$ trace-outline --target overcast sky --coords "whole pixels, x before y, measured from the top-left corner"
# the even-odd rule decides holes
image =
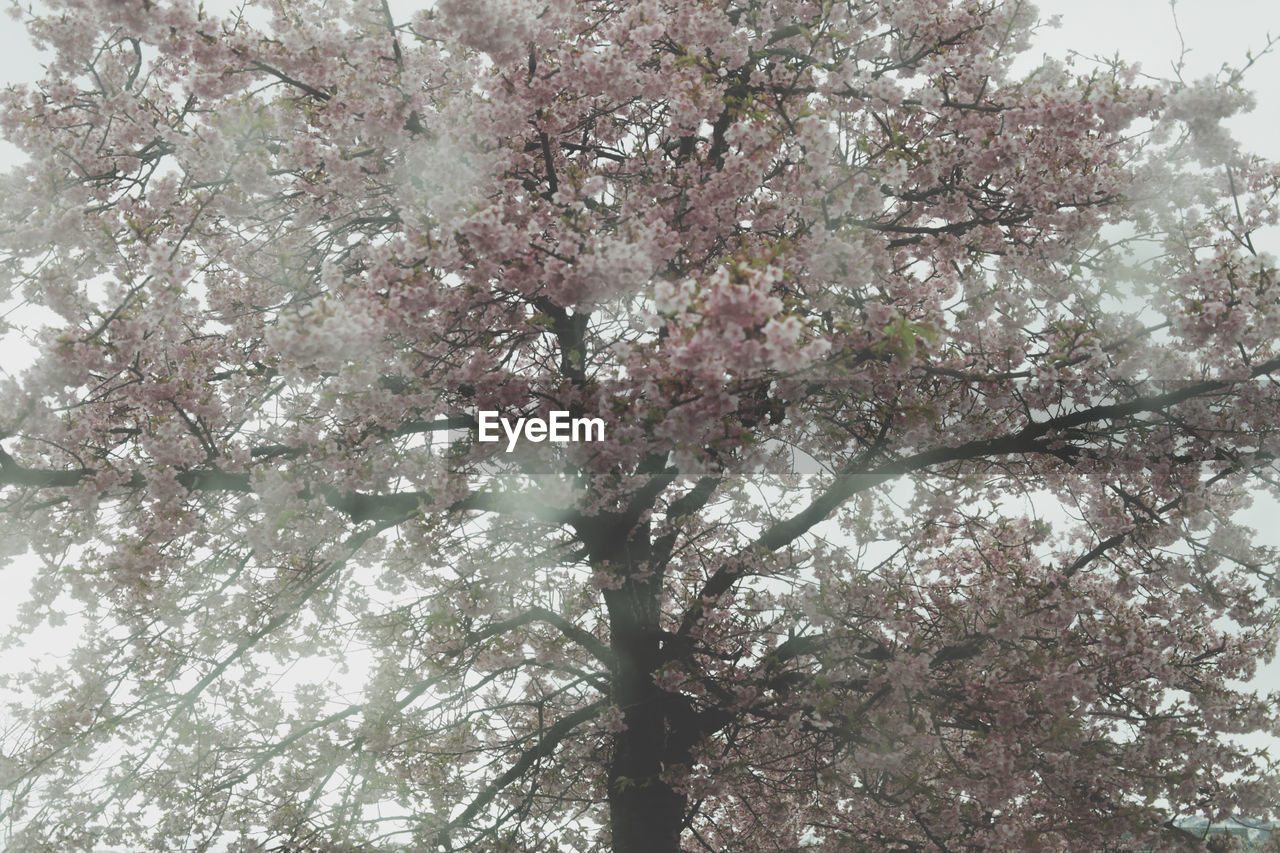
[[[1168,0],[1043,0],[1037,4],[1043,17],[1061,16],[1060,28],[1042,31],[1032,52],[1061,56],[1073,50],[1086,55],[1118,56],[1141,63],[1145,71],[1157,76],[1171,76],[1183,43],[1186,47],[1184,77],[1189,80],[1215,75],[1224,63],[1243,65],[1248,50],[1257,55],[1266,45],[1268,33],[1280,39],[1280,4],[1270,0],[1182,0],[1172,7]],[[1230,126],[1248,150],[1280,160],[1280,49],[1259,59],[1245,80],[1257,94],[1257,106],[1252,113],[1232,119]]]
[[[1073,50],[1085,56],[1119,56],[1142,64],[1144,70],[1156,76],[1170,76],[1180,54],[1185,58],[1184,77],[1189,80],[1218,73],[1223,63],[1242,64],[1248,52],[1259,53],[1266,45],[1268,32],[1280,38],[1280,4],[1272,0],[1181,0],[1174,6],[1167,0],[1042,0],[1037,4],[1044,19],[1060,15],[1060,25],[1040,30],[1036,44],[1022,61],[1030,68],[1042,54],[1063,57]],[[1247,149],[1280,161],[1280,49],[1259,59],[1245,80],[1257,95],[1257,106],[1252,113],[1234,118],[1229,125]],[[30,80],[39,76],[40,56],[28,42],[22,25],[7,14],[0,16],[0,84]],[[1280,257],[1280,229],[1274,229],[1260,241],[1260,248]],[[15,149],[0,140],[0,170],[13,161]],[[392,4],[398,10],[412,7],[412,0],[398,0]]]
[[[1060,28],[1042,31],[1028,61],[1045,53],[1061,57],[1073,50],[1088,56],[1114,56],[1142,63],[1145,70],[1156,76],[1171,76],[1174,63],[1185,45],[1184,78],[1193,79],[1217,73],[1223,63],[1242,64],[1248,51],[1258,52],[1265,46],[1268,32],[1280,37],[1280,4],[1272,0],[1181,0],[1174,11],[1167,0],[1043,0],[1038,4],[1043,16],[1061,15]],[[1231,127],[1247,149],[1280,161],[1280,52],[1259,59],[1246,81],[1257,93],[1257,107],[1251,114],[1232,120]],[[0,84],[28,80],[38,77],[40,57],[27,42],[21,24],[4,14],[0,18]],[[1259,248],[1280,256],[1280,241],[1274,228]],[[1266,682],[1280,680],[1280,666],[1274,666],[1261,675],[1259,686],[1280,687]],[[14,149],[0,142],[0,169],[12,161]],[[1266,511],[1275,512],[1273,507],[1253,511],[1251,520],[1267,529]],[[9,600],[0,610],[0,631],[8,620],[4,611],[16,601]],[[394,5],[405,9],[409,0],[402,0]]]

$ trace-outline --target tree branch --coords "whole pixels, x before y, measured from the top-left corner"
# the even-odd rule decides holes
[[[592,655],[599,662],[607,667],[613,667],[614,655],[608,646],[592,634],[561,615],[540,606],[532,606],[519,615],[491,624],[478,631],[471,632],[467,639],[472,642],[483,640],[535,622],[541,622],[551,625]]]
[[[1134,399],[1129,402],[1096,406],[1029,424],[1015,433],[992,439],[975,440],[953,447],[941,447],[917,453],[871,470],[862,469],[860,458],[841,468],[831,486],[800,512],[769,527],[744,551],[749,552],[773,552],[790,544],[828,516],[853,495],[903,475],[938,465],[986,457],[1050,452],[1042,441],[1046,436],[1100,421],[1119,421],[1144,412],[1159,412],[1191,399],[1221,391],[1236,385],[1239,381],[1205,380],[1168,393]],[[686,623],[700,610],[704,601],[715,598],[727,591],[741,574],[735,568],[741,561],[731,558],[707,580],[685,616]],[[1280,356],[1250,370],[1249,379],[1276,372],[1280,366]]]
[[[422,505],[431,503],[431,493],[420,491],[377,494],[340,490],[322,485],[302,490],[303,497],[322,496],[328,506],[345,515],[354,523],[373,521],[399,523],[413,516]],[[563,524],[577,517],[574,512],[553,507],[524,496],[494,492],[479,492],[471,494],[444,508],[449,511],[480,511],[515,514],[527,514],[552,524]],[[32,468],[21,465],[0,448],[0,487],[8,485],[40,489],[73,488],[98,475],[98,469],[88,468],[53,470]],[[175,476],[179,483],[191,492],[211,492],[226,491],[247,494],[254,492],[249,472],[228,472],[213,467],[178,471]],[[262,455],[270,458],[292,455],[292,450],[282,446],[261,447]],[[146,476],[138,471],[122,484],[125,488],[140,489],[146,486]],[[433,429],[442,422],[432,422]]]
[[[558,745],[578,726],[594,718],[605,704],[605,700],[598,700],[557,721],[545,731],[536,744],[524,752],[514,764],[476,796],[463,812],[441,829],[437,837],[437,844],[451,851],[455,849],[449,839],[449,834],[458,827],[466,825],[504,789],[522,776],[540,759],[550,756]]]

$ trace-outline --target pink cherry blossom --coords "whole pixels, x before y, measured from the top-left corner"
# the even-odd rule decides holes
[[[20,661],[51,630],[70,650],[14,678],[0,762],[4,847],[14,850],[376,850],[664,853],[741,850],[1187,850],[1179,820],[1270,815],[1280,790],[1268,759],[1239,735],[1280,735],[1277,699],[1245,687],[1277,649],[1277,557],[1240,518],[1251,501],[1278,498],[1280,285],[1262,236],[1277,220],[1280,171],[1234,145],[1224,121],[1251,102],[1238,73],[1192,83],[1146,78],[1122,63],[1014,65],[1037,22],[1023,2],[447,0],[415,10],[379,0],[267,0],[220,12],[192,0],[51,0],[18,15],[51,57],[40,82],[0,93],[0,128],[29,158],[4,178],[0,233],[8,334],[38,351],[32,365],[0,380],[0,547],[37,565],[8,652]],[[605,422],[604,441],[479,442],[480,411],[519,421],[561,412]]]

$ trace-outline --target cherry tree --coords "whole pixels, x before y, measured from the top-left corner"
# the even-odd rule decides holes
[[[1266,756],[1237,735],[1277,732],[1276,700],[1244,686],[1277,646],[1276,557],[1236,515],[1277,484],[1280,284],[1254,233],[1276,221],[1277,169],[1235,146],[1220,121],[1250,104],[1239,71],[1200,81],[1146,79],[1122,63],[1021,62],[1038,14],[1023,0],[451,0],[409,12],[379,0],[273,0],[218,14],[191,0],[51,0],[19,16],[51,57],[41,82],[5,92],[0,123],[30,159],[6,177],[0,235],[12,341],[22,336],[39,354],[0,388],[0,485],[5,549],[39,563],[15,639],[65,624],[75,647],[20,679],[0,762],[8,850],[457,851],[883,851],[1181,849],[1195,845],[1180,818],[1266,813],[1278,793]],[[479,441],[478,413],[602,420],[603,441]]]

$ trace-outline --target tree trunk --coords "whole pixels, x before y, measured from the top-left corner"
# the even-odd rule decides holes
[[[623,522],[593,542],[593,562],[602,568],[623,569],[623,586],[603,592],[609,614],[611,648],[614,655],[613,700],[621,711],[625,728],[616,735],[608,771],[608,797],[614,853],[678,853],[687,802],[686,795],[676,792],[662,777],[664,770],[671,770],[673,763],[688,763],[689,748],[681,749],[669,730],[668,707],[673,697],[655,685],[654,675],[664,661],[659,618],[662,585],[661,574],[650,565],[650,543],[647,523]]]
[[[678,853],[688,799],[663,780],[664,771],[682,772],[689,762],[691,740],[671,731],[672,703],[678,699],[655,685],[654,676],[665,660],[659,616],[662,591],[662,571],[652,565],[649,523],[626,516],[599,517],[578,529],[589,549],[591,565],[598,571],[621,574],[622,586],[602,591],[609,616],[611,650],[613,654],[612,699],[621,711],[624,729],[616,734],[608,769],[608,804],[613,853]]]
[[[687,804],[685,795],[675,791],[661,778],[672,756],[672,742],[666,712],[667,694],[654,685],[652,677],[661,659],[657,631],[618,631],[615,625],[613,648],[618,661],[615,677],[615,700],[622,710],[626,728],[616,735],[608,776],[610,817],[614,853],[679,853],[681,832]]]

